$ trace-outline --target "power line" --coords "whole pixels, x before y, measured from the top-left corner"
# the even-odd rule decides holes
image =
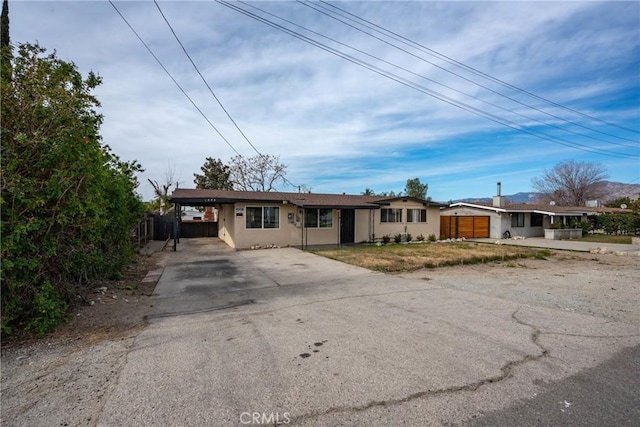
[[[222,134],[197,105],[172,75],[160,60],[153,52],[147,44],[126,19],[111,0],[109,2],[118,14],[139,40],[151,55],[180,90],[207,122],[236,154],[241,155],[235,148]]]
[[[612,123],[560,104],[504,81],[449,57],[388,29],[365,19],[323,0],[318,1],[349,15],[357,19],[370,25],[360,24],[381,34],[387,33],[386,36],[402,42],[437,58],[491,81],[513,90],[521,93],[559,108],[598,122],[627,131],[638,134],[639,131]],[[567,122],[577,126],[609,136],[633,142],[637,141],[599,131],[579,124],[566,119],[560,118],[545,112],[551,116]],[[297,0],[302,4],[335,19],[336,18]],[[354,22],[356,21],[340,14],[338,15]],[[453,72],[433,64],[435,66],[449,72]],[[530,108],[536,109],[535,107],[524,104]],[[471,81],[473,83],[483,88],[485,87]],[[505,95],[495,92],[510,99]],[[379,29],[383,31],[375,30]]]
[[[258,7],[247,3],[243,1],[239,0],[237,2],[257,10],[265,14],[288,23],[311,33],[374,59],[404,71],[415,76],[463,95],[480,102],[492,106],[508,113],[516,115],[546,126],[552,127],[562,131],[597,141],[629,148],[638,148],[627,144],[613,142],[578,132],[550,123],[546,123],[533,117],[527,115],[516,111],[510,110],[492,102],[487,101],[475,96],[412,71],[408,69],[349,45],[315,31],[289,20],[276,15]]]
[[[200,71],[171,25],[156,0],[154,0],[156,7],[178,43],[201,79],[213,97],[239,132],[262,160],[267,160],[267,157],[260,152],[241,129],[217,96]],[[297,186],[292,183],[285,177],[283,177],[285,184],[287,183],[295,188]]]
[[[637,156],[624,153],[613,152],[608,150],[593,148],[577,143],[531,130],[523,126],[485,111],[479,109],[417,84],[359,59],[337,50],[267,19],[239,7],[233,4],[220,0],[216,0],[217,3],[243,14],[253,19],[279,30],[339,57],[376,73],[382,76],[454,106],[481,116],[497,123],[518,131],[555,143],[583,151],[620,158]]]
[[[176,40],[189,60],[199,76],[208,89],[211,94],[225,113],[227,116],[247,142],[261,157],[262,155],[245,134],[241,129],[217,96],[212,89],[189,54],[161,9],[157,1],[153,0],[156,6],[162,17],[174,36]]]

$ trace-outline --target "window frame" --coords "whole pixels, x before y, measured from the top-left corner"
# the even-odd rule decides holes
[[[427,223],[427,209],[421,208],[407,208],[407,223]],[[417,211],[419,212],[417,220],[415,220],[414,215]]]
[[[402,223],[402,214],[403,208],[380,208],[380,223]],[[389,214],[393,214],[391,215],[396,220],[390,221]]]
[[[245,206],[245,230],[276,230],[280,229],[280,206]],[[249,222],[253,214],[250,214],[250,211],[254,211],[258,209],[260,210],[260,227],[254,226],[250,226]],[[268,212],[273,212],[275,215],[268,215]],[[256,224],[256,222],[252,220],[252,224]]]
[[[333,220],[334,214],[333,209],[329,208],[304,208],[304,228],[331,229],[333,228]],[[313,224],[307,219],[311,217],[310,212],[315,212],[315,220]],[[327,219],[327,215],[330,220],[327,225],[327,223],[322,221]]]
[[[544,223],[544,215],[539,213],[531,213],[530,218],[530,226],[533,227],[542,227]],[[534,220],[535,217],[535,222]]]
[[[511,215],[511,227],[516,228],[521,228],[525,227],[525,213],[523,212],[513,212]]]

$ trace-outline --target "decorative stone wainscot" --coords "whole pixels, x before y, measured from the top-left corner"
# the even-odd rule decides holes
[[[554,240],[577,239],[582,238],[582,229],[545,229],[545,239]]]

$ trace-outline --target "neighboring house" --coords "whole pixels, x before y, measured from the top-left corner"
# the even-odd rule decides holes
[[[551,228],[554,224],[561,223],[565,225],[586,220],[587,215],[597,213],[605,208],[596,208],[561,206],[550,204],[507,204],[504,196],[494,196],[492,204],[454,203],[441,211],[441,238],[476,238],[485,237],[492,238],[515,237],[545,237],[544,229]]]
[[[431,234],[438,236],[440,232],[440,208],[446,205],[409,197],[396,197],[303,193],[259,192],[191,189],[179,188],[172,193],[171,202],[176,204],[176,212],[180,212],[180,206],[212,206],[218,210],[218,237],[234,248],[238,249],[269,245],[303,247],[321,245],[337,245],[379,240],[382,236],[409,233],[416,237],[421,234],[426,238]]]

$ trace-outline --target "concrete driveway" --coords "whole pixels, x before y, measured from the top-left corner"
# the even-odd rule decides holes
[[[529,425],[578,424],[589,410],[602,414],[608,424],[630,425],[638,419],[638,378],[629,377],[639,352],[628,349],[640,344],[638,325],[538,307],[446,288],[433,281],[378,274],[292,249],[278,249],[236,252],[214,239],[183,239],[176,253],[167,253],[169,261],[155,291],[154,312],[149,318],[150,324],[137,338],[115,388],[102,411],[99,425],[277,425],[453,425],[457,424],[512,425],[514,418],[502,418],[510,409],[528,404],[533,412]],[[592,387],[579,379],[590,369],[597,370],[612,360],[628,368],[615,385],[616,391],[627,389],[622,407],[608,401],[599,407],[584,399],[575,402],[572,390]]]

